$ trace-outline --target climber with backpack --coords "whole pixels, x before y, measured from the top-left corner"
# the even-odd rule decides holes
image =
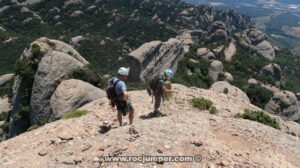
[[[165,82],[172,77],[173,77],[173,72],[171,69],[166,69],[162,75],[158,75],[151,79],[149,83],[150,87],[150,88],[147,89],[147,91],[150,96],[154,96],[155,101],[154,106],[154,112],[155,114],[160,113],[159,111],[159,107],[160,107],[163,96],[165,93],[169,93],[178,92],[175,90],[170,90],[165,87]]]
[[[130,126],[133,122],[134,114],[134,109],[129,98],[129,97],[125,82],[123,82],[127,79],[129,72],[130,71],[126,68],[122,67],[118,70],[119,77],[114,77],[108,81],[108,86],[106,90],[107,97],[110,101],[111,105],[113,108],[117,107],[117,112],[118,110],[117,116],[120,126],[124,125],[122,121],[122,115],[125,116],[129,113],[129,118]]]

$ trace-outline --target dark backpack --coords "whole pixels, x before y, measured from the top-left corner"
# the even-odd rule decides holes
[[[158,83],[160,80],[164,80],[163,79],[162,75],[157,75],[159,76],[156,76],[149,81],[149,89],[148,87],[147,91],[150,97],[153,93],[154,92],[160,92],[162,91],[158,89],[160,89]]]
[[[115,101],[118,97],[117,92],[116,94],[115,88],[118,83],[120,80],[118,80],[114,83],[113,84],[113,79],[108,83],[108,87],[106,88],[106,92],[107,98],[113,101]]]
[[[157,90],[158,88],[158,84],[160,80],[164,80],[163,79],[162,75],[157,75],[159,76],[156,76],[152,79],[150,80],[149,85],[152,91],[153,90]]]

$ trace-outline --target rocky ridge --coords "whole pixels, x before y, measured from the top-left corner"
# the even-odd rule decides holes
[[[294,126],[299,130],[299,126],[276,117],[280,122],[282,130],[280,131],[253,121],[233,118],[233,115],[247,109],[259,110],[258,108],[239,99],[231,96],[209,90],[194,88],[187,88],[181,85],[173,84],[174,88],[179,90],[179,94],[174,96],[170,101],[165,102],[162,111],[168,116],[157,118],[145,118],[152,108],[151,99],[145,91],[134,91],[129,93],[136,110],[136,118],[133,126],[117,127],[116,115],[109,106],[106,99],[99,99],[80,108],[91,111],[85,116],[78,118],[53,122],[37,129],[0,143],[0,166],[5,167],[72,167],[76,166],[83,167],[132,167],[149,166],[164,167],[168,166],[191,167],[272,167],[299,167],[299,149],[300,145],[298,138],[284,133]],[[107,163],[103,161],[102,156],[138,156],[143,154],[164,156],[168,155],[189,155],[201,154],[202,162],[181,163],[163,162],[159,163],[151,162],[145,164],[130,162]],[[212,101],[219,111],[218,115],[212,115],[207,111],[201,111],[191,106],[189,100],[194,97],[203,97]],[[112,130],[105,133],[101,131],[106,125]]]

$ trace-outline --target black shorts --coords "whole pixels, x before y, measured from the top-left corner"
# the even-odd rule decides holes
[[[133,111],[134,110],[132,105],[130,101],[126,101],[122,100],[120,101],[116,101],[117,108],[118,112],[121,112],[124,116],[129,112]]]

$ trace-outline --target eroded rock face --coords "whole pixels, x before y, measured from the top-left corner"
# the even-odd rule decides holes
[[[13,80],[14,74],[8,74],[0,76],[0,87],[4,86],[5,85],[11,81]]]
[[[9,133],[11,138],[12,137],[24,132],[28,125],[33,125],[41,123],[43,121],[47,121],[51,117],[52,111],[50,107],[50,99],[60,81],[70,78],[68,76],[73,70],[84,67],[88,63],[77,51],[67,44],[57,40],[53,40],[45,38],[40,38],[32,43],[22,54],[21,59],[25,62],[29,62],[34,65],[34,73],[32,77],[33,79],[29,81],[21,76],[17,75],[14,82],[12,103],[13,109],[12,109]],[[21,121],[14,117],[24,108],[30,113],[30,121]],[[31,97],[24,98],[24,92],[31,88]]]
[[[232,85],[225,81],[221,81],[214,83],[210,88],[210,90],[217,91],[217,92],[222,93],[227,92],[224,90],[228,90],[228,93],[227,94],[231,96],[236,97],[244,101],[245,102],[250,104],[250,101],[248,97],[243,91],[236,87]]]
[[[170,38],[167,42],[155,41],[150,42],[143,45],[136,50],[130,53],[129,56],[132,58],[130,71],[128,80],[133,81],[139,81],[144,80],[148,78],[151,78],[162,73],[166,69],[170,69],[177,70],[177,64],[184,55],[185,51],[184,50],[184,44],[179,40],[174,38]]]
[[[102,90],[88,83],[79,80],[71,79],[69,80],[63,81],[56,89],[52,96],[50,101],[51,107],[52,112],[53,112],[51,117],[55,120],[60,118],[65,114],[95,100],[106,96],[106,93]]]
[[[83,68],[84,64],[66,54],[54,51],[44,56],[39,64],[39,68],[38,69],[35,77],[32,91],[31,104],[32,111],[31,118],[32,123],[36,124],[42,119],[51,117],[50,98],[56,88],[59,81],[63,79],[67,79],[67,75],[74,69]]]
[[[275,92],[274,95],[265,107],[265,110],[271,113],[278,115],[287,120],[294,121],[300,123],[300,104],[295,94],[291,92],[287,91],[278,91],[280,92]]]
[[[264,66],[262,70],[262,74],[263,72],[264,74],[272,76],[275,80],[280,80],[282,76],[282,72],[281,67],[277,64],[269,64],[265,66]]]
[[[267,41],[267,38],[265,34],[259,30],[257,29],[247,29],[240,33],[236,33],[235,36],[236,37],[239,44],[244,48],[252,52],[252,51],[256,51],[269,60],[273,60],[275,57],[275,50],[271,43]]]
[[[129,54],[131,58],[131,66],[128,80],[133,81],[139,81],[147,79],[145,78],[150,78],[157,75],[162,73],[166,69],[171,69],[176,71],[178,63],[185,53],[189,52],[191,46],[196,43],[204,43],[207,37],[207,32],[199,29],[194,30],[181,30],[178,35],[174,38],[170,38],[167,42],[156,41],[152,41],[144,44],[134,51]],[[212,52],[207,54],[213,54]],[[209,59],[211,57],[208,55]]]

